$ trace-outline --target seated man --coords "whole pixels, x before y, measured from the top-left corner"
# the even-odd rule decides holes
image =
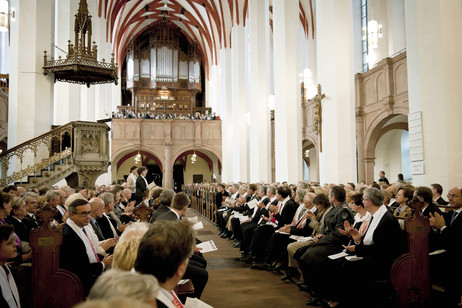
[[[186,271],[188,263],[189,257],[192,253],[195,245],[195,241],[193,231],[189,223],[185,221],[179,221],[161,220],[155,222],[144,236],[139,246],[137,258],[135,262],[135,270],[140,273],[153,275],[158,279],[160,287],[157,299],[157,303],[158,307],[184,307],[173,290],[181,279]]]
[[[63,226],[63,243],[60,248],[60,267],[68,270],[76,274],[81,280],[84,291],[84,295],[88,294],[91,287],[97,278],[103,271],[106,268],[112,264],[112,255],[107,255],[101,260],[97,253],[98,239],[89,225],[90,219],[91,208],[87,200],[77,199],[70,204],[69,209],[69,218]]]
[[[447,251],[430,259],[430,267],[432,275],[432,280],[442,284],[446,290],[449,305],[453,305],[461,298],[462,288],[462,284],[460,278],[462,271],[458,263],[462,258],[462,245],[460,245],[460,240],[462,232],[462,202],[462,187],[453,187],[448,194],[449,205],[455,209],[440,215],[438,213],[430,214],[430,226],[438,230],[439,236],[440,247]]]
[[[372,216],[369,225],[363,236],[360,230],[355,229],[346,221],[344,225],[345,230],[338,230],[343,234],[352,236],[352,244],[344,247],[362,260],[351,261],[341,258],[331,262],[329,269],[325,268],[323,274],[329,276],[329,291],[324,290],[324,295],[335,301],[354,300],[355,307],[369,307],[371,302],[378,299],[373,299],[374,293],[371,286],[377,281],[390,279],[390,271],[392,264],[397,257],[405,251],[405,237],[396,218],[387,209],[383,202],[383,192],[374,188],[368,188],[364,190],[363,201],[364,207]],[[362,289],[362,295],[360,300],[358,297],[351,298],[351,295],[360,285]],[[319,290],[327,286],[319,284],[315,287]]]

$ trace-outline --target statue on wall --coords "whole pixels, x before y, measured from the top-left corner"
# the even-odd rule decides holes
[[[314,124],[316,133],[319,137],[319,144],[320,152],[322,152],[322,100],[325,96],[326,95],[321,93],[321,86],[319,83],[317,86],[317,92],[316,96],[312,99],[314,102]]]

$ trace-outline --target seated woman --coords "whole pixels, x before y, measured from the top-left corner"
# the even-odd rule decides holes
[[[317,235],[321,230],[324,226],[324,217],[332,208],[330,205],[328,198],[325,194],[320,194],[315,196],[313,200],[318,212],[316,215],[313,213],[308,211],[305,216],[309,221],[309,227],[313,230],[311,236],[313,237]],[[309,245],[310,245],[314,242],[312,240],[305,242],[296,242],[292,243],[287,246],[288,256],[288,268],[286,273],[287,274],[280,279],[285,280],[294,275],[297,270],[300,274],[300,280],[296,283],[302,288],[304,282],[304,278],[295,254],[301,256]],[[300,252],[296,252],[300,250]]]
[[[122,234],[114,250],[113,262],[112,267],[115,269],[126,271],[130,271],[133,269],[137,255],[138,248],[141,240],[144,235],[149,229],[149,225],[145,223],[138,222],[132,224],[128,226]]]
[[[403,187],[399,188],[396,197],[396,202],[399,206],[395,209],[394,213],[393,213],[395,217],[402,218],[406,218],[411,216],[412,214],[412,210],[408,203],[412,200],[414,192],[414,189],[406,186],[407,187]],[[402,229],[404,229],[404,219],[400,219],[400,224]]]
[[[15,240],[13,230],[15,229],[10,225],[6,224],[2,224],[0,227],[0,267],[1,265],[0,274],[0,286],[1,290],[0,295],[0,307],[8,307],[13,308],[20,307],[20,300],[18,290],[14,279],[9,268],[6,263],[17,257],[17,248],[18,244]],[[1,195],[0,199],[5,199],[3,198],[4,193],[0,193]]]

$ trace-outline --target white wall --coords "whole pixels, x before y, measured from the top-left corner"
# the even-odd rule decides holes
[[[378,181],[378,174],[381,170],[385,171],[387,179],[391,182],[396,182],[398,173],[403,173],[402,164],[402,158],[401,139],[403,130],[391,130],[382,136],[379,140],[376,146],[375,153],[376,161],[375,159],[374,175],[374,179]]]

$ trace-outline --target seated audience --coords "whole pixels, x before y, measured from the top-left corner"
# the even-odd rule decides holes
[[[133,269],[137,255],[139,244],[142,238],[149,228],[148,224],[140,222],[136,222],[127,227],[127,228],[121,236],[114,250],[113,261],[112,268],[125,271],[129,271]]]

